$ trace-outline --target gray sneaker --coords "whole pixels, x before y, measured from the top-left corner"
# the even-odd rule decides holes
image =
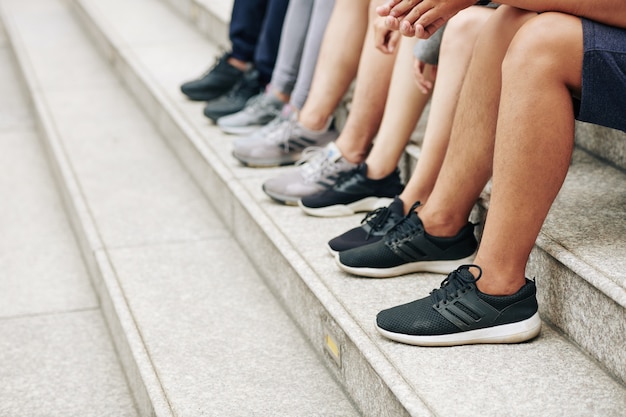
[[[285,103],[280,100],[273,94],[269,92],[255,96],[248,101],[244,109],[236,113],[219,118],[217,122],[218,127],[225,133],[232,134],[242,135],[251,133],[266,125],[280,114],[281,110]]]
[[[300,125],[294,113],[287,119],[279,119],[278,123],[272,122],[270,126],[249,136],[236,139],[234,143],[233,156],[246,166],[255,167],[269,167],[293,164],[300,159],[305,148],[313,146],[322,147],[335,139],[339,135],[336,131],[330,129],[331,120],[329,120],[326,127],[319,131],[312,131]]]
[[[306,148],[301,158],[297,163],[298,166],[290,169],[283,174],[268,180],[263,185],[263,191],[274,200],[289,205],[296,205],[301,198],[321,191],[333,185],[340,174],[354,169],[357,165],[349,162],[343,158],[341,153],[333,141],[324,148],[316,147]]]

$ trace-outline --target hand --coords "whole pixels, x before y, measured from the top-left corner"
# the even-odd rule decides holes
[[[414,71],[415,80],[418,87],[421,92],[426,95],[431,91],[434,85],[434,81],[436,77],[437,67],[432,65],[427,64],[421,60],[415,59],[413,67]],[[428,68],[431,71],[427,71]]]
[[[385,23],[387,28],[391,30],[399,30],[404,36],[415,36],[423,39],[427,39],[440,28],[453,16],[459,11],[474,4],[476,0],[388,0],[386,4],[379,6],[376,10],[379,15],[385,17]]]
[[[379,17],[375,19],[374,24],[374,31],[375,45],[377,49],[386,54],[392,54],[395,50],[398,44],[401,34],[397,31],[390,30],[386,27],[384,18]]]

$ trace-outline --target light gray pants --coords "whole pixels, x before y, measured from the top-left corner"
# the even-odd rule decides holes
[[[291,0],[288,7],[281,37],[276,64],[272,75],[271,88],[286,94],[291,94],[291,104],[297,109],[301,109],[306,101],[312,81],[319,52],[326,27],[336,0]]]

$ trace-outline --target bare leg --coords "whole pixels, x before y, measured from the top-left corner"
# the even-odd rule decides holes
[[[500,6],[486,24],[477,39],[470,65],[461,91],[453,123],[449,146],[441,170],[429,199],[419,210],[420,216],[428,233],[435,236],[446,237],[454,236],[466,223],[472,208],[491,175],[495,132],[501,84],[501,63],[511,40],[520,26],[534,14],[504,6]]]
[[[384,54],[375,47],[373,26],[371,22],[364,42],[351,109],[348,118],[340,136],[335,142],[345,159],[353,163],[360,163],[364,161],[370,150],[374,137],[379,129],[385,108],[398,47],[390,54]],[[373,0],[370,18],[376,18],[373,5],[380,1]],[[410,39],[406,39],[400,44],[409,44],[408,48],[414,43]],[[399,62],[395,67],[406,65]]]
[[[381,179],[392,173],[396,168],[399,160],[431,95],[422,93],[415,82],[411,82],[413,70],[413,49],[416,39],[403,39],[399,49],[399,54],[394,69],[388,97],[386,101],[384,116],[372,150],[366,160],[368,169],[367,176],[371,179]],[[428,65],[426,71],[429,76],[433,68]]]
[[[495,149],[493,186],[490,207],[481,245],[475,262],[483,268],[483,277],[476,283],[481,291],[496,295],[512,294],[524,285],[525,269],[528,258],[544,220],[563,182],[569,166],[574,139],[574,121],[571,94],[580,90],[582,61],[582,26],[579,18],[557,13],[547,13],[538,16],[526,24],[514,39],[503,63],[503,78]]]
[[[474,43],[478,34],[487,20],[494,13],[493,9],[475,6],[464,10],[451,19],[446,28],[441,45],[437,75],[438,81],[434,87],[429,116],[421,151],[421,155],[410,179],[400,197],[405,204],[405,213],[409,210],[412,204],[417,201],[426,202],[431,193],[440,170],[447,149],[452,127],[452,121],[461,88],[470,60]]]
[[[368,2],[361,0],[356,8],[353,0],[337,0],[323,39],[311,87],[306,101],[298,116],[299,122],[305,127],[312,130],[319,130],[324,128],[327,122],[355,76],[368,24]],[[338,49],[336,43],[339,38],[342,43],[342,48]]]

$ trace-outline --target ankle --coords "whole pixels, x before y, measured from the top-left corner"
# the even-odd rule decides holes
[[[476,284],[479,291],[485,294],[497,296],[503,296],[512,295],[518,292],[520,288],[526,284],[525,270],[524,266],[520,268],[507,261],[499,262],[489,262],[479,255],[475,258],[474,262],[481,267],[482,275]],[[476,278],[479,274],[473,269],[470,270]]]
[[[321,131],[327,128],[328,121],[329,117],[321,117],[317,115],[311,114],[306,111],[301,111],[298,116],[298,120],[301,125],[306,128],[313,131]]]
[[[379,180],[384,178],[390,175],[394,170],[389,171],[388,167],[379,166],[378,164],[374,163],[367,163],[367,178],[373,180]]]
[[[241,71],[245,71],[249,68],[249,63],[233,57],[232,56],[227,59],[227,63],[237,69]]]
[[[345,140],[340,136],[335,142],[336,146],[340,151],[343,158],[349,162],[355,164],[360,164],[365,161],[366,156],[367,152],[360,149],[354,149],[350,146],[352,141],[348,140]]]
[[[290,99],[290,95],[286,93],[276,90],[272,90],[272,94],[281,101],[286,104],[287,103],[289,103]]]
[[[427,234],[436,237],[455,237],[467,222],[467,219],[461,219],[453,213],[447,213],[440,211],[430,212],[426,206],[421,206],[417,209],[421,221]]]

